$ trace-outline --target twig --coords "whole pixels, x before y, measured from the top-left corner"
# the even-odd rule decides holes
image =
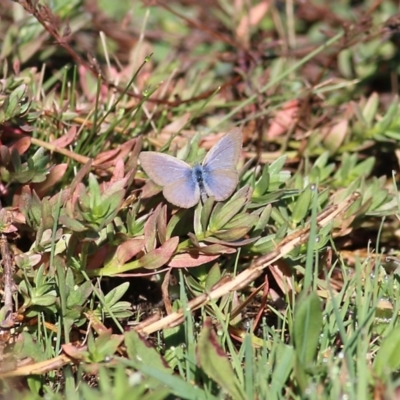
[[[14,285],[13,274],[13,263],[8,243],[7,237],[3,233],[0,236],[0,253],[2,258],[2,262],[4,274],[4,304],[5,316],[4,320],[0,322],[1,327],[9,327],[13,325],[12,317],[13,305],[13,299],[12,297]]]
[[[309,238],[310,227],[308,227],[294,232],[290,235],[273,251],[265,255],[258,258],[251,266],[229,281],[221,285],[216,285],[209,293],[205,293],[189,301],[185,309],[192,311],[233,291],[239,290],[247,286],[262,274],[263,270],[292,251],[295,247],[307,242]],[[185,310],[182,309],[170,314],[158,321],[148,324],[146,320],[139,324],[134,329],[143,334],[148,335],[159,330],[176,326],[184,320],[184,314]],[[344,214],[354,202],[361,196],[357,192],[354,193],[341,203],[337,205],[333,205],[321,213],[317,219],[318,228],[322,228]]]

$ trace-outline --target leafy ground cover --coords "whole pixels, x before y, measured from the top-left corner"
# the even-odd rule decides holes
[[[0,221],[1,286],[0,385],[2,398],[37,399],[215,399],[219,398],[250,399],[397,398],[399,390],[400,343],[399,310],[399,200],[398,196],[400,124],[398,94],[399,80],[399,17],[396,3],[388,0],[327,3],[322,1],[185,1],[157,2],[55,1],[49,2],[0,0],[0,154],[1,198]],[[169,153],[191,164],[199,162],[223,134],[239,126],[243,131],[243,150],[237,167],[240,181],[234,194],[221,203],[211,197],[189,209],[174,207],[165,200],[159,187],[147,178],[138,161],[139,154],[148,150]]]

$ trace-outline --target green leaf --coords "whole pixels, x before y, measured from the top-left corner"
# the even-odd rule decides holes
[[[38,362],[46,360],[46,355],[43,348],[43,342],[36,341],[29,333],[25,332],[21,332],[21,340],[17,341],[14,349],[20,358],[28,357],[32,359],[36,362]]]
[[[64,215],[65,216],[60,216],[59,220],[61,224],[65,225],[66,227],[74,232],[82,232],[86,229],[84,225],[75,219],[69,217]]]
[[[299,298],[294,312],[293,323],[293,340],[297,358],[304,367],[309,367],[314,360],[319,341],[322,325],[322,318],[321,303],[319,297],[315,292],[311,292],[308,296]]]
[[[88,195],[89,199],[89,207],[93,209],[93,208],[101,202],[101,197],[100,188],[96,178],[94,174],[90,173],[89,176],[88,182],[89,186],[89,191]]]
[[[174,374],[173,373],[173,369],[169,368],[167,364],[160,354],[142,337],[135,331],[132,331],[125,333],[125,343],[129,359],[139,364],[143,364],[151,368],[151,369],[161,371],[170,375]],[[153,387],[156,387],[160,385],[159,381],[153,378],[149,380]]]
[[[271,391],[275,392],[277,398],[279,398],[281,394],[285,387],[286,382],[290,375],[293,369],[294,365],[295,357],[295,353],[293,347],[282,343],[277,344],[276,354],[274,360],[274,365],[272,369],[271,386]]]
[[[119,301],[126,292],[130,286],[129,282],[125,282],[120,285],[114,288],[109,292],[107,294],[104,298],[105,301],[110,308],[112,306]]]
[[[398,114],[398,97],[395,97],[394,101],[392,102],[383,118],[374,126],[373,130],[374,134],[380,134],[384,133],[388,129],[391,124],[393,120]]]
[[[250,251],[254,253],[265,254],[272,251],[276,248],[276,236],[275,234],[271,234],[266,236],[262,237],[254,243],[250,249]]]
[[[303,221],[308,213],[310,209],[310,207],[312,196],[315,191],[310,188],[316,186],[312,185],[308,185],[306,189],[301,193],[296,201],[292,214],[291,218],[292,222],[296,225]]]
[[[217,263],[215,263],[208,272],[205,285],[206,290],[210,290],[221,278],[221,272],[220,265]]]
[[[224,229],[231,229],[233,228],[248,227],[250,230],[259,218],[255,215],[242,213],[241,214],[235,215],[230,222],[227,223],[224,227]]]
[[[285,154],[274,161],[269,167],[269,172],[272,178],[273,175],[279,175],[286,162],[287,158],[287,157]]]
[[[230,242],[238,240],[242,238],[249,232],[252,227],[250,226],[248,227],[239,227],[226,230],[222,230],[217,232],[212,233],[215,237],[224,241]]]
[[[14,117],[19,115],[20,111],[20,104],[19,104],[25,95],[26,90],[26,86],[24,83],[15,89],[13,91],[8,98],[8,100],[5,115],[5,119],[8,120],[12,119]]]
[[[390,378],[390,374],[396,371],[400,368],[400,327],[398,326],[391,331],[382,341],[381,345],[377,352],[373,365],[375,373],[385,382],[386,380]]]
[[[234,399],[246,399],[244,391],[233,370],[230,362],[227,356],[221,348],[216,335],[212,328],[212,324],[210,319],[206,319],[202,330],[199,336],[196,352],[199,366],[200,366],[209,378],[213,380],[220,386]]]
[[[256,182],[253,193],[253,197],[259,197],[263,195],[268,189],[270,180],[269,165],[265,163],[260,179]]]
[[[213,209],[214,203],[215,203],[213,197],[208,197],[201,210],[201,222],[202,230],[206,232],[208,224]]]
[[[214,212],[211,217],[209,229],[210,231],[215,232],[221,230],[242,208],[246,202],[246,198],[244,196],[233,201],[231,201],[226,204],[220,209]]]
[[[262,209],[257,211],[252,215],[254,215],[258,216],[257,221],[255,225],[254,230],[252,234],[252,236],[258,236],[266,227],[268,223],[271,216],[272,210],[272,205],[268,204],[270,205],[268,205]],[[258,215],[259,211],[262,213]]]
[[[13,168],[15,172],[16,173],[20,172],[22,168],[22,165],[20,156],[18,152],[14,147],[11,151],[11,161]]]
[[[375,158],[373,157],[369,157],[363,161],[353,168],[352,173],[353,174],[358,177],[359,176],[369,176],[375,163]]]
[[[364,119],[367,124],[367,127],[371,127],[372,123],[374,120],[378,109],[379,103],[379,97],[378,93],[374,92],[373,92],[368,99],[362,111],[362,114]]]
[[[48,307],[53,305],[56,303],[57,297],[49,294],[50,295],[43,295],[36,297],[32,297],[32,305],[40,306],[44,307]]]
[[[203,232],[204,231],[202,225],[201,221],[201,217],[203,206],[201,202],[201,200],[197,205],[194,212],[193,226],[194,232],[196,236],[200,236]]]
[[[96,338],[95,343],[96,353],[101,356],[101,361],[108,357],[113,356],[116,351],[122,342],[124,338],[120,335],[113,335],[109,332],[103,332]]]
[[[172,393],[174,393],[177,398],[203,400],[218,400],[219,398],[212,396],[208,391],[207,393],[192,382],[187,382],[183,379],[177,376],[176,376],[147,364],[141,360],[133,362],[125,359],[119,359],[120,362],[123,363],[131,368],[133,367],[137,369],[148,378],[146,382],[147,387],[154,381],[153,385],[164,385],[169,388]],[[162,400],[170,398],[172,397],[165,395],[165,389],[163,386],[156,389],[158,390],[150,392],[147,396],[138,397],[137,400]]]

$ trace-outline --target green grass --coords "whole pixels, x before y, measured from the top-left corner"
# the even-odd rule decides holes
[[[183,2],[123,5],[116,2],[70,2],[6,3],[0,22],[0,172],[1,336],[0,392],[4,398],[45,399],[281,399],[394,398],[399,386],[399,331],[398,184],[400,128],[398,93],[398,48],[394,16],[397,10],[393,2],[372,3],[343,1],[333,7],[320,2],[219,2]],[[238,126],[243,130],[243,150],[238,164],[239,182],[236,192],[222,203],[209,198],[188,210],[170,205],[140,167],[138,155],[147,150],[169,153],[191,164],[201,161],[220,135]]]

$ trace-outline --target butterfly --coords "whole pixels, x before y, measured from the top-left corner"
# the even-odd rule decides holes
[[[171,203],[182,208],[189,208],[195,205],[202,199],[213,196],[216,201],[222,201],[228,198],[234,191],[238,183],[238,174],[236,170],[236,165],[239,159],[242,147],[242,130],[239,128],[235,128],[222,137],[209,151],[201,164],[197,164],[192,167],[187,163],[172,156],[166,154],[155,152],[142,152],[139,157],[140,162],[143,169],[151,180],[152,180],[158,185],[163,187],[163,196]]]

